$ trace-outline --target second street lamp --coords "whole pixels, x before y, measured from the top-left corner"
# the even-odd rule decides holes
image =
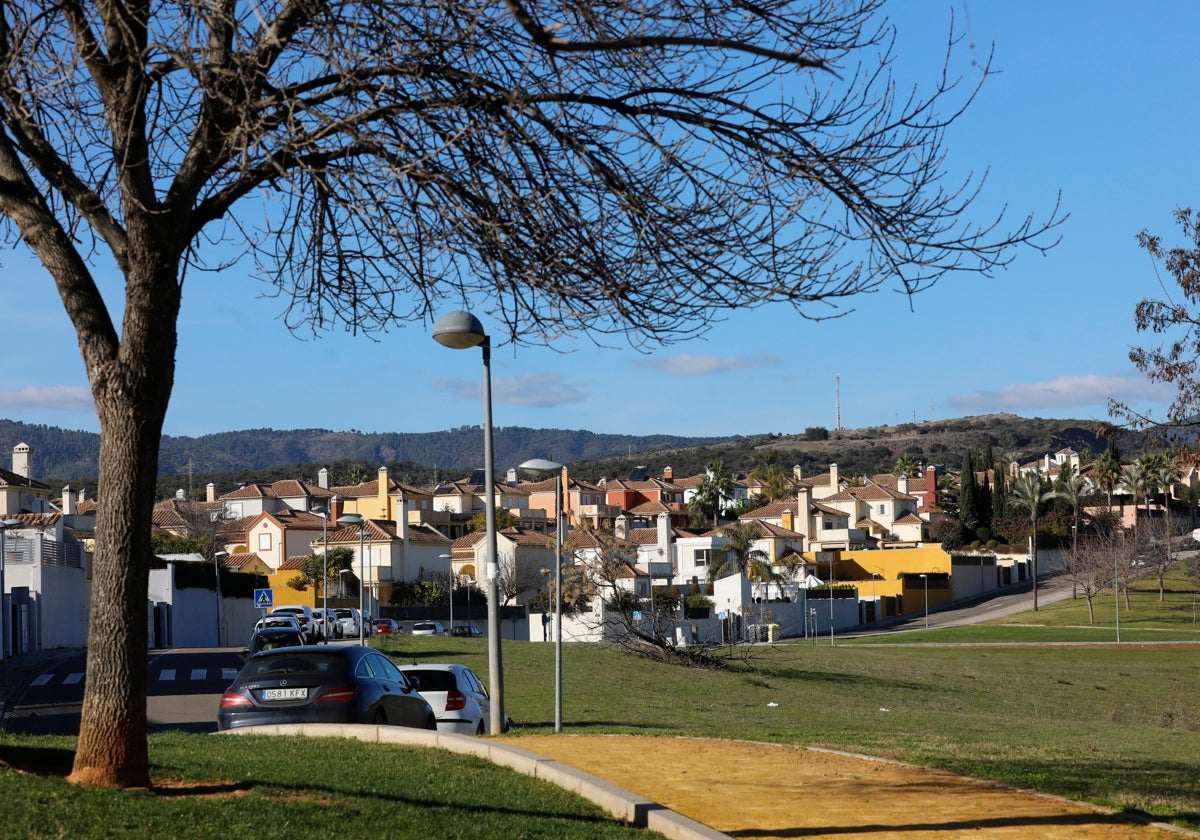
[[[359,584],[359,607],[358,616],[359,642],[360,646],[365,644],[364,592],[366,577],[366,560],[363,545],[365,530],[365,520],[360,514],[346,514],[336,519],[339,524],[344,525],[359,526],[359,563],[360,567]]]
[[[563,542],[562,535],[562,478],[563,464],[543,459],[534,459],[521,463],[518,468],[536,472],[555,472],[555,565],[554,576],[555,598],[554,606],[555,628],[555,712],[554,731],[560,734],[562,730],[562,624],[561,578],[562,562],[561,551]]]

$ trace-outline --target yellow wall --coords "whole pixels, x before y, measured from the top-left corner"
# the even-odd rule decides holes
[[[886,550],[841,551],[839,562],[834,564],[835,582],[857,582],[861,597],[884,596],[895,596],[904,594],[903,574],[937,573],[949,575],[951,571],[951,557],[937,545],[927,545],[917,548]],[[948,601],[949,590],[935,592],[930,590],[930,603],[932,608],[937,597]],[[812,552],[806,552],[804,556],[815,561],[816,555]],[[826,574],[824,564],[819,567],[818,576]],[[874,580],[874,590],[872,590],[872,572],[880,576]],[[924,592],[922,587],[920,608],[924,607]],[[906,605],[906,612],[912,612],[912,603]]]

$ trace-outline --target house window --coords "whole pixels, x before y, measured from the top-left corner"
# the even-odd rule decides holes
[[[643,596],[647,594],[647,585],[645,581],[639,580],[636,585],[636,591],[638,595]]]
[[[702,568],[707,566],[711,557],[711,549],[695,549],[693,553],[693,563],[695,567]]]
[[[258,550],[263,551],[267,551],[271,550],[271,534],[269,533],[260,533],[258,536]]]
[[[834,530],[834,525],[831,520],[823,520],[823,530]]]
[[[878,507],[878,514],[880,515],[884,515],[886,511],[885,506],[886,505],[880,504]]]

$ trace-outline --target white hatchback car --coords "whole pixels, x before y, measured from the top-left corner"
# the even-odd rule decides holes
[[[436,717],[438,732],[474,735],[490,734],[490,698],[486,688],[478,676],[465,665],[445,663],[398,665],[405,676],[418,682],[417,690],[431,706]]]
[[[418,636],[441,636],[446,635],[446,631],[441,623],[436,621],[420,621],[412,624],[411,635]]]

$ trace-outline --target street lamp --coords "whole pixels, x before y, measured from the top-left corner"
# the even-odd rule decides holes
[[[518,468],[536,472],[547,472],[552,471],[556,472],[555,489],[555,570],[554,574],[555,598],[554,610],[555,616],[555,716],[554,729],[555,733],[562,733],[562,625],[561,576],[562,562],[561,557],[562,541],[562,477],[563,465],[546,459],[533,459],[521,463]],[[651,582],[651,597],[653,591]]]
[[[216,614],[217,624],[216,629],[217,647],[221,647],[222,613],[222,595],[220,581],[220,558],[228,556],[229,552],[221,550],[214,552],[213,557],[215,580],[216,608]]]
[[[25,525],[22,520],[14,518],[0,520],[0,661],[7,663],[7,647],[8,641],[5,628],[9,625],[9,618],[7,610],[4,606],[5,582],[6,544],[5,537],[7,530]]]
[[[359,631],[359,640],[360,646],[365,644],[365,619],[364,610],[365,568],[365,557],[363,545],[365,530],[365,520],[360,514],[344,514],[336,520],[341,525],[359,526],[359,559],[360,563],[359,598],[360,602],[358,619]]]
[[[923,573],[919,575],[923,580],[924,584],[925,612],[925,629],[928,629],[929,625],[929,615],[928,592],[928,578],[926,574]]]
[[[449,631],[452,633],[454,625],[453,612],[453,602],[455,582],[455,578],[452,559],[452,554],[447,554],[443,553],[438,555],[439,559],[445,559],[449,561],[450,573],[449,610]]]
[[[504,706],[500,629],[494,470],[493,459],[490,359],[491,353],[490,340],[481,323],[476,317],[465,311],[451,311],[442,316],[434,326],[433,338],[444,346],[454,349],[481,348],[484,372],[484,430],[485,488],[485,518],[487,542],[486,569],[489,670],[490,716],[491,733],[496,734],[503,732]]]
[[[324,631],[323,635],[324,643],[328,644],[329,636],[331,632],[330,617],[327,600],[328,576],[328,529],[329,509],[325,506],[316,506],[310,511],[323,519],[323,567],[322,590],[322,608]]]
[[[880,618],[879,614],[880,613],[879,604],[876,594],[875,580],[882,576],[876,572],[871,572],[872,584],[872,599],[875,621],[878,622]]]

